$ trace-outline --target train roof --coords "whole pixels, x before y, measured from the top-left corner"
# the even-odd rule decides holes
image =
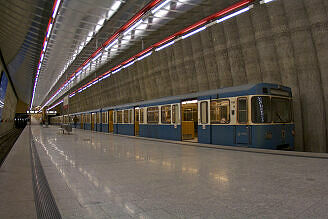
[[[178,103],[182,100],[194,99],[203,100],[208,99],[225,98],[229,97],[250,95],[263,94],[283,95],[290,97],[292,96],[290,88],[282,85],[267,83],[259,83],[257,84],[249,84],[231,87],[222,88],[211,90],[203,91],[192,93],[166,97],[151,100],[143,101],[132,103],[119,105],[115,106],[107,107],[100,109],[91,110],[72,114],[73,115],[79,115],[77,114],[96,112],[102,110],[121,109],[125,109],[138,106],[143,107],[155,105],[160,105]],[[277,91],[277,93],[273,94],[273,91]]]

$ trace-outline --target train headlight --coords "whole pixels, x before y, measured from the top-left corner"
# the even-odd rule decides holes
[[[272,133],[271,132],[267,132],[265,135],[265,139],[270,140],[268,139],[272,139]]]

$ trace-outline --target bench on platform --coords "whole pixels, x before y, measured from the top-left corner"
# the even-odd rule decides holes
[[[72,132],[72,128],[71,124],[61,124],[59,130],[63,133],[61,134],[65,134],[65,132],[68,134]]]

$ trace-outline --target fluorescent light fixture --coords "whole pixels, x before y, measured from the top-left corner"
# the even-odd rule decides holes
[[[219,19],[215,22],[220,23],[231,18],[243,13],[249,11],[252,6],[248,6],[250,7],[247,7],[231,14],[222,18]]]
[[[75,79],[77,75],[75,75],[69,80],[69,84],[70,83]]]
[[[112,74],[110,73],[109,73],[103,77],[102,77],[101,81],[102,80],[110,76]]]
[[[275,0],[264,0],[260,1],[261,4],[265,4],[273,1]]]
[[[181,38],[184,39],[189,37],[193,35],[206,29],[206,26],[204,26],[191,32],[182,36]]]
[[[50,23],[47,34],[47,37],[45,38],[49,38],[53,24],[51,23]]]
[[[102,52],[100,52],[91,60],[94,61],[99,58],[102,54]]]
[[[154,14],[168,3],[171,1],[169,0],[167,0],[165,1],[160,4],[150,12],[152,12],[152,14]]]
[[[107,50],[111,47],[118,42],[118,39],[115,40],[109,44],[105,47],[105,50]]]
[[[47,43],[49,42],[45,41],[43,49],[43,51],[44,53],[47,47]]]
[[[56,4],[55,9],[53,12],[52,16],[53,20],[56,16],[59,6],[61,0],[58,0]]]
[[[140,20],[130,27],[124,32],[124,35],[126,35],[139,25],[144,21],[142,19]]]
[[[125,68],[126,68],[134,64],[135,63],[135,59],[134,61],[132,61],[126,65],[122,67]]]
[[[116,11],[120,6],[121,5],[121,1],[117,1],[112,5],[111,10],[112,10]]]
[[[89,61],[88,64],[83,67],[83,71],[84,70],[89,67],[90,63]]]
[[[199,101],[195,100],[191,100],[189,101],[185,101],[181,103],[183,104],[188,104],[197,103]]]
[[[154,52],[152,51],[150,52],[149,52],[142,56],[137,59],[139,61],[149,56]]]
[[[117,69],[110,74],[114,74],[118,72],[123,68],[121,67]]]
[[[80,75],[82,72],[82,70],[81,70],[77,72],[76,76]]]
[[[165,15],[169,13],[168,8],[167,10],[163,10],[165,8],[161,8],[163,9],[156,12],[156,14],[154,14],[154,17],[153,22],[156,23],[160,20],[160,18],[164,17]],[[168,6],[164,7],[167,8],[167,7]]]
[[[159,47],[155,49],[155,51],[159,51],[175,43],[174,39],[173,41],[170,42]]]

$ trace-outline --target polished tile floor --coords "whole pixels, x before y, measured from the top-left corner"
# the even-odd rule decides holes
[[[32,133],[36,140],[36,145],[48,181],[63,218],[328,218],[328,160],[324,159],[297,157],[204,148],[130,138],[75,129],[71,135],[60,135],[57,127],[43,128],[39,126],[32,126]]]

